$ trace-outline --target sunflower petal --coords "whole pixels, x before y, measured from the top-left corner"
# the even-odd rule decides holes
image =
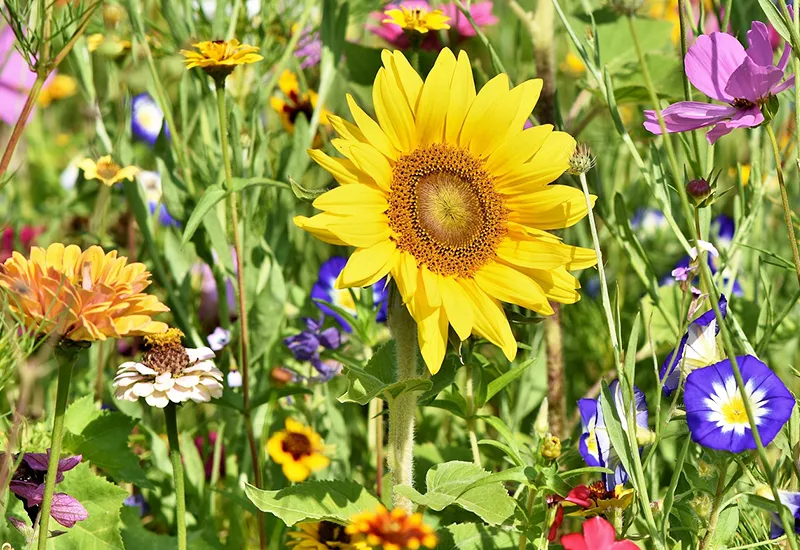
[[[492,262],[483,266],[474,276],[475,281],[481,289],[491,296],[504,302],[516,304],[544,315],[552,315],[553,311],[542,288],[532,279],[510,266],[496,262]]]
[[[451,85],[456,64],[456,59],[449,48],[444,48],[440,53],[433,68],[427,77],[421,93],[416,112],[416,122],[417,138],[421,144],[437,143],[442,141]]]
[[[357,250],[353,253],[337,279],[335,286],[339,289],[355,287],[364,287],[369,286],[380,280],[393,269],[398,260],[399,253],[393,241],[386,240],[377,243],[371,247]]]

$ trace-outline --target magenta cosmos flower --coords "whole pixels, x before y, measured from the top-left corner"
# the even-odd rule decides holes
[[[443,13],[450,18],[451,29],[454,29],[459,38],[465,38],[474,37],[476,34],[475,30],[467,19],[461,12],[455,4],[445,4],[440,7]],[[471,4],[469,10],[476,24],[481,28],[496,24],[499,20],[492,12],[493,4],[490,0]]]
[[[727,33],[717,32],[700,36],[687,53],[685,60],[685,68],[688,79],[698,89],[711,98],[724,103],[724,105],[691,101],[682,101],[669,106],[662,113],[668,133],[683,132],[714,126],[707,134],[708,141],[713,144],[721,137],[737,128],[758,126],[765,121],[760,107],[768,100],[794,84],[794,77],[783,82],[784,72],[790,56],[790,49],[787,45],[777,66],[773,63],[773,54],[767,26],[759,21],[754,21],[747,35],[749,46],[746,50],[735,37]],[[645,114],[644,128],[655,134],[662,134],[655,111],[649,110]]]

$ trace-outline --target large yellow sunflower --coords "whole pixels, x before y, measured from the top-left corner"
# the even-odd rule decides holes
[[[430,372],[437,372],[445,355],[449,325],[463,341],[474,333],[498,345],[511,361],[518,348],[500,302],[514,303],[545,315],[554,313],[549,302],[574,303],[579,299],[579,281],[567,271],[595,265],[595,251],[566,245],[547,231],[569,227],[587,215],[586,201],[580,189],[552,184],[567,168],[576,140],[548,125],[522,130],[543,88],[541,80],[529,80],[510,90],[507,75],[499,74],[476,93],[468,55],[461,51],[457,59],[449,49],[443,49],[424,83],[401,52],[384,51],[372,93],[377,122],[368,116],[351,97],[347,97],[355,125],[333,115],[328,118],[340,137],[331,142],[345,158],[334,158],[318,150],[308,151],[312,158],[334,176],[341,185],[317,198],[313,205],[324,212],[311,217],[297,216],[294,223],[326,242],[356,247],[336,284],[340,288],[369,286],[388,274],[395,280],[403,300],[418,325],[418,342]]]

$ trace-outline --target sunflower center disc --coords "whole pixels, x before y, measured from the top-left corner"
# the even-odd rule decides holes
[[[447,276],[471,277],[478,269],[494,257],[497,247],[505,236],[507,212],[501,195],[494,190],[492,175],[483,169],[483,163],[467,150],[443,144],[433,144],[421,147],[398,159],[394,167],[387,214],[398,248],[413,255],[418,264],[427,266],[432,272]]]

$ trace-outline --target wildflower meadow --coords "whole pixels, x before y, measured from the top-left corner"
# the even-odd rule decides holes
[[[800,12],[790,0],[212,0],[3,0],[0,17],[0,550],[544,550],[689,550],[800,549],[800,256],[796,237],[800,220]]]

